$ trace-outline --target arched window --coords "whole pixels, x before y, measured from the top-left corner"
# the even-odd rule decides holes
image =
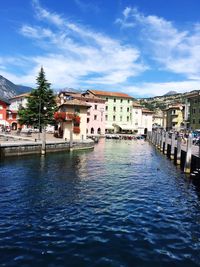
[[[91,134],[94,134],[94,128],[92,126],[91,130]]]
[[[97,133],[100,134],[101,134],[101,130],[102,129],[98,128]]]

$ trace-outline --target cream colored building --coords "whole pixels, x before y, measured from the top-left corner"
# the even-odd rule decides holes
[[[86,139],[87,119],[87,112],[90,107],[86,102],[80,100],[74,99],[69,99],[61,98],[60,100],[59,111],[61,114],[65,113],[65,119],[61,121],[60,122],[60,127],[63,134],[63,139],[68,140],[72,137],[73,140],[76,141],[84,140]]]
[[[152,131],[152,122],[153,112],[147,109],[142,107],[138,102],[133,102],[132,107],[132,122],[133,128],[135,133],[142,134],[146,134],[148,130],[149,131]]]

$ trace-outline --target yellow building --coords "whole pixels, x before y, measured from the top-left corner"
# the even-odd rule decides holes
[[[179,131],[184,128],[184,105],[180,104],[175,104],[177,105],[172,105],[167,108],[169,109],[166,109],[166,130],[172,130]]]

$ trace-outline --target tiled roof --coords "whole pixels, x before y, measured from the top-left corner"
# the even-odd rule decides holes
[[[0,101],[1,101],[9,105],[10,105],[10,104],[9,100],[6,99],[0,96]]]
[[[143,110],[142,108],[142,113],[149,113],[153,114],[154,112],[145,108]]]
[[[113,97],[128,98],[134,98],[128,95],[128,94],[116,92],[101,91],[97,90],[87,90],[90,92],[95,95],[100,96],[109,96]]]
[[[67,100],[60,106],[64,105],[77,106],[84,106],[89,108],[91,106],[89,104],[84,101],[82,101],[77,99],[73,99],[71,100]]]
[[[17,95],[11,98],[11,100],[14,99],[25,97],[27,97],[31,94],[29,93],[25,93],[23,94]]]
[[[143,107],[137,102],[133,102],[133,105],[131,106],[136,107]]]

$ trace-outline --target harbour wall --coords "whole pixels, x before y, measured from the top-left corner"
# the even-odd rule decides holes
[[[42,154],[65,151],[70,151],[88,149],[93,149],[94,147],[94,142],[89,140],[81,142],[66,142],[62,141],[58,142],[46,142],[45,144],[41,142],[30,142],[26,141],[18,142],[13,142],[0,144],[0,158],[11,156],[17,156],[35,154]]]

